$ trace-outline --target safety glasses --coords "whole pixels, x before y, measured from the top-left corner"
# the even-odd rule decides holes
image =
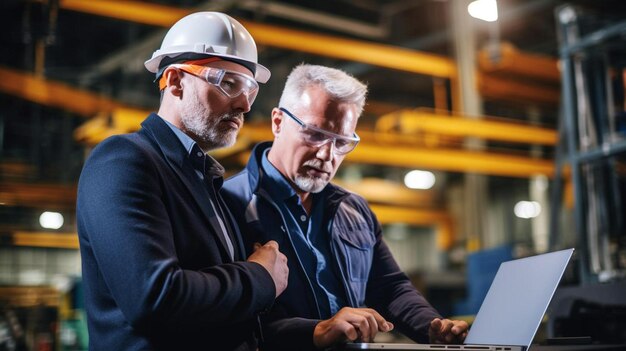
[[[172,64],[171,66],[206,80],[210,84],[214,85],[222,93],[229,98],[233,99],[244,93],[250,106],[252,105],[258,93],[259,87],[258,83],[251,77],[242,73],[212,67],[190,64]]]
[[[333,142],[333,149],[335,154],[340,155],[344,155],[352,151],[356,147],[360,140],[359,136],[355,132],[352,137],[348,137],[331,132],[305,123],[298,118],[286,109],[280,106],[279,110],[287,115],[300,126],[300,134],[304,142],[308,145],[314,147],[321,147],[329,142]]]

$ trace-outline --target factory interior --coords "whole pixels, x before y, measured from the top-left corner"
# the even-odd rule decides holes
[[[365,197],[382,225],[384,239],[404,273],[442,315],[473,321],[501,262],[568,248],[576,249],[535,338],[537,344],[554,337],[589,337],[596,344],[626,344],[626,2],[617,0],[493,0],[498,10],[483,17],[471,11],[471,0],[126,0],[4,0],[0,1],[0,343],[0,350],[87,350],[88,333],[82,297],[81,262],[76,223],[77,184],[83,164],[93,148],[109,136],[137,131],[145,117],[159,107],[159,89],[143,64],[159,46],[168,27],[187,14],[198,11],[220,11],[243,23],[257,43],[260,62],[271,70],[271,79],[261,87],[234,146],[209,152],[226,168],[225,178],[243,170],[254,144],[273,139],[269,115],[277,105],[287,74],[301,62],[340,68],[369,85],[367,102],[356,131],[362,140],[341,166],[332,182]],[[406,340],[398,333],[393,340]]]

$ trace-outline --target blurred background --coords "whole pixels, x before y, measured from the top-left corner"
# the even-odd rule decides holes
[[[0,5],[0,350],[84,350],[88,342],[82,300],[80,260],[75,223],[76,184],[83,163],[93,146],[110,135],[135,131],[149,112],[158,109],[159,91],[143,64],[159,46],[167,28],[184,15],[201,10],[222,11],[238,19],[253,34],[259,49],[259,61],[272,71],[272,78],[262,88],[235,146],[212,153],[232,175],[242,169],[254,143],[271,139],[269,114],[278,101],[287,73],[301,62],[339,67],[369,84],[370,94],[357,130],[363,141],[344,161],[335,182],[366,197],[384,227],[385,240],[412,281],[445,316],[473,319],[501,261],[575,246],[576,251],[537,338],[590,335],[597,342],[626,342],[626,191],[625,187],[626,117],[626,1],[489,0],[336,0],[332,1],[284,0],[153,0],[147,1],[79,0],[1,0]]]

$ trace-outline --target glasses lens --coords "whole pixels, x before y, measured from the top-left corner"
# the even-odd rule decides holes
[[[306,144],[307,144],[313,147],[320,147],[325,144],[329,142],[334,142],[334,147],[335,153],[340,154],[344,154],[348,153],[354,149],[358,142],[350,139],[346,139],[336,136],[332,136],[321,131],[312,130],[309,126],[303,126],[301,133]]]
[[[335,139],[335,149],[336,149],[338,153],[344,154],[349,152],[353,150],[356,146],[356,142],[352,140],[342,139]]]
[[[305,126],[304,128],[303,126],[302,134],[304,138],[307,143],[312,145],[313,146],[320,146],[330,140],[329,136],[321,132],[313,130],[310,129]]]
[[[216,86],[220,89],[220,91],[230,98],[235,98],[242,94],[246,95],[249,104],[253,104],[258,92],[258,83],[252,78],[244,74],[210,67],[202,67],[204,72],[203,74],[207,82]]]
[[[257,95],[258,89],[258,84],[251,78],[245,75],[239,73],[226,71],[218,85],[224,93],[229,97],[234,98],[238,96],[243,93],[247,97],[249,102],[252,103]]]
[[[219,84],[222,89],[230,96],[237,96],[242,93],[248,94],[252,91],[258,88],[255,81],[252,80],[243,75],[238,74],[231,72],[226,72]]]
[[[353,138],[344,137],[338,134],[309,125],[303,122],[286,109],[280,106],[280,110],[288,115],[292,120],[300,125],[300,134],[304,142],[308,145],[314,147],[321,147],[329,142],[333,142],[333,146],[334,153],[342,155],[350,152],[355,148],[359,141],[359,137],[355,134]]]

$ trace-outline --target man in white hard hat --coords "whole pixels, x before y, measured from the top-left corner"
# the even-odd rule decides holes
[[[78,185],[77,221],[82,261],[84,289],[91,350],[255,350],[257,346],[258,315],[269,308],[286,287],[288,272],[285,256],[279,251],[276,242],[268,242],[246,258],[237,226],[219,194],[224,170],[219,163],[205,154],[209,150],[231,145],[243,123],[243,114],[249,111],[258,91],[258,82],[263,83],[269,79],[270,72],[257,62],[256,43],[243,26],[231,17],[216,12],[200,12],[184,17],[169,30],[161,46],[145,64],[148,70],[156,74],[162,96],[159,113],[150,115],[137,133],[111,137],[98,145],[85,163]]]
[[[258,144],[253,150],[245,170],[227,180],[222,190],[225,199],[238,221],[248,249],[271,240],[277,241],[288,258],[290,268],[289,285],[263,320],[266,350],[291,350],[296,343],[298,350],[323,350],[346,341],[371,342],[378,332],[387,332],[395,328],[416,342],[425,343],[461,343],[467,334],[468,324],[463,321],[444,319],[425,299],[400,269],[382,238],[382,227],[363,198],[330,182],[347,154],[356,148],[360,140],[355,130],[365,102],[367,87],[355,78],[340,70],[322,66],[302,64],[293,69],[287,79],[278,107],[273,109],[271,118],[274,141]]]

